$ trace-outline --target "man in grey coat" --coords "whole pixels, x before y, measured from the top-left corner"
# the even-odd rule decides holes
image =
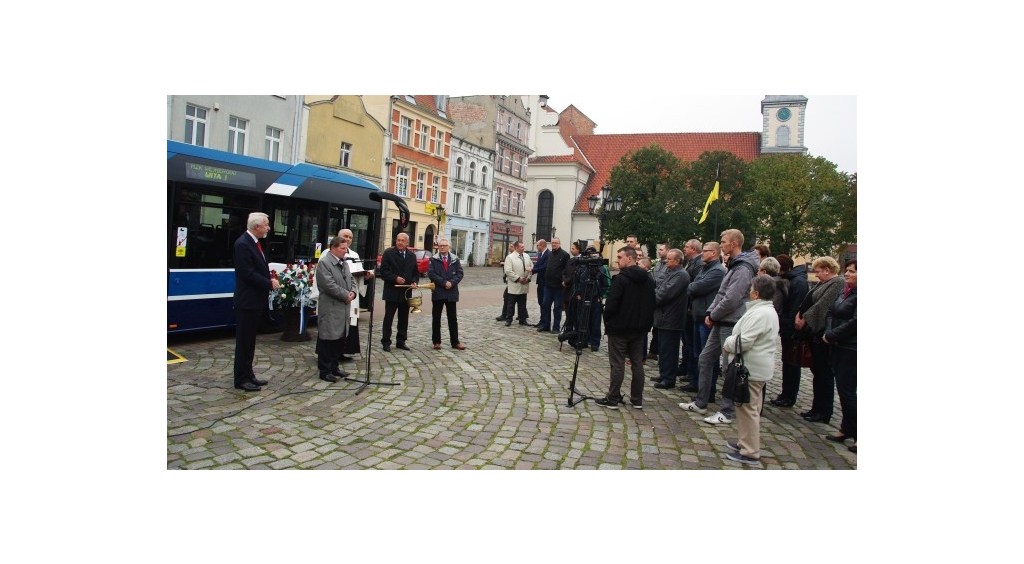
[[[689,380],[683,382],[678,388],[682,391],[694,393],[699,392],[699,358],[712,330],[704,324],[708,309],[716,296],[726,274],[726,270],[720,259],[719,243],[715,242],[704,243],[701,253],[702,265],[688,287],[688,291],[693,328],[693,341],[686,344],[691,347],[689,354],[696,359]],[[720,363],[715,362],[711,388],[714,390],[720,370]],[[714,397],[709,395],[709,401]]]
[[[704,414],[714,391],[714,366],[716,362],[727,363],[722,358],[722,344],[732,333],[734,326],[746,309],[751,281],[759,267],[759,255],[757,251],[742,252],[744,237],[738,229],[729,229],[721,233],[721,251],[727,259],[727,273],[704,319],[705,326],[711,329],[707,342],[699,357],[699,391],[692,402],[678,404],[683,410]],[[722,397],[720,411],[703,419],[707,424],[730,424],[736,411],[732,400]]]
[[[341,371],[337,367],[343,348],[344,340],[348,332],[351,314],[350,305],[356,297],[356,284],[347,263],[343,260],[348,251],[348,241],[343,237],[336,237],[331,240],[329,253],[318,261],[315,273],[319,293],[318,308],[318,338],[319,342],[318,367],[321,379],[332,383],[349,376],[347,372]]]
[[[674,248],[666,251],[664,261],[665,267],[660,276],[655,277],[656,291],[656,306],[654,312],[654,326],[657,330],[659,375],[655,380],[654,387],[658,389],[671,389],[675,387],[681,338],[686,315],[687,293],[690,278],[683,265],[683,252]]]

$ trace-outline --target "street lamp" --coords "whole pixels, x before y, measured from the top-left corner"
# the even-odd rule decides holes
[[[535,245],[536,241],[536,233],[534,232],[532,233],[531,234],[531,247]]]
[[[551,228],[551,239],[555,239],[556,229],[553,225]]]
[[[437,243],[441,237],[441,231],[440,225],[445,209],[443,205],[437,205],[435,208],[437,219],[437,228],[435,236],[435,248]]]
[[[512,223],[510,219],[506,219],[504,223],[505,223],[505,256],[508,256],[509,237],[511,223]]]
[[[590,215],[598,215],[600,247],[599,252],[603,255],[604,237],[603,233],[604,227],[604,222],[607,216],[607,211],[617,212],[621,210],[624,201],[619,197],[611,198],[612,188],[606,183],[602,188],[600,197],[593,195],[588,198],[589,210]]]

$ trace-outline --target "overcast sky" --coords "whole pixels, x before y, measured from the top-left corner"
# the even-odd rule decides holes
[[[597,124],[596,134],[625,133],[734,132],[762,132],[760,104],[766,95],[692,95],[603,93],[598,90],[585,94],[549,94],[548,106],[560,111],[573,104]],[[805,126],[805,141],[809,154],[823,157],[836,164],[840,171],[850,173],[857,172],[857,117],[856,96],[801,94],[808,98]]]

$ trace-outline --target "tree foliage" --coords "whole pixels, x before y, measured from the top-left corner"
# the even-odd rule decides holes
[[[746,249],[760,242],[769,244],[773,254],[791,254],[834,255],[842,245],[856,242],[856,174],[848,175],[838,171],[835,164],[823,158],[800,154],[765,155],[749,163],[726,151],[705,152],[693,163],[682,162],[673,154],[655,144],[624,156],[611,172],[612,196],[624,199],[621,212],[604,212],[604,240],[624,239],[629,233],[636,234],[640,243],[650,249],[662,241],[681,249],[686,240],[718,241],[722,231],[735,228],[744,232]],[[720,166],[719,199],[712,204],[706,222],[698,224],[706,201],[712,190]]]
[[[673,224],[678,221],[675,211],[681,204],[681,192],[686,191],[685,166],[675,155],[654,144],[623,156],[619,164],[611,170],[610,184],[613,189],[612,197],[621,197],[623,201],[622,211],[615,213],[606,211],[604,234],[606,240],[623,239],[630,233],[637,235],[639,243],[651,249],[659,242],[669,239]]]
[[[748,211],[755,220],[753,228],[755,241],[769,243],[773,253],[825,255],[834,255],[839,245],[856,241],[856,183],[846,175],[838,171],[835,164],[821,157],[798,154],[765,155],[752,162],[749,168],[747,181],[751,189],[745,204]]]

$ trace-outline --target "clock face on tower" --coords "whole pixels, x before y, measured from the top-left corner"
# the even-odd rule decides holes
[[[777,118],[781,121],[787,121],[791,116],[791,112],[789,108],[780,108],[777,112]]]

